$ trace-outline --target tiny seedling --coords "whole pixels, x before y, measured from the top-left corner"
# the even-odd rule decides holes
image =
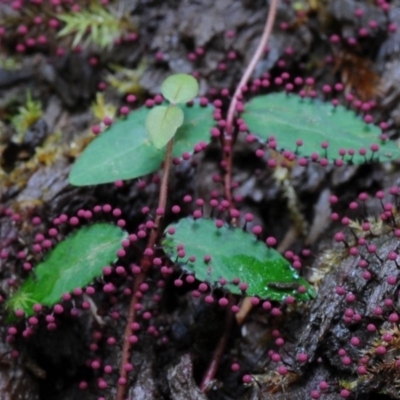
[[[199,86],[197,80],[191,76],[186,74],[177,74],[169,77],[164,81],[161,87],[161,91],[164,97],[170,102],[170,106],[161,105],[157,106],[150,110],[147,115],[145,125],[150,138],[153,144],[158,150],[164,147],[175,135],[179,127],[181,127],[184,121],[184,112],[177,104],[185,103],[190,101],[198,95]]]
[[[141,107],[113,124],[90,143],[72,167],[69,177],[70,183],[76,186],[83,186],[114,182],[118,180],[126,180],[140,177],[158,171],[165,157],[166,150],[156,148],[150,139],[145,123],[150,110],[145,107]],[[181,157],[183,153],[192,153],[196,144],[201,142],[209,143],[211,139],[209,132],[213,126],[212,113],[212,107],[201,107],[198,103],[190,107],[186,106],[182,107],[184,115],[184,122],[176,131],[172,153],[173,157]]]
[[[142,107],[119,119],[90,143],[72,167],[69,178],[71,184],[78,186],[107,183],[141,177],[158,170],[164,161],[164,173],[160,197],[160,209],[164,210],[167,200],[166,187],[172,158],[192,152],[198,143],[208,144],[211,140],[210,133],[213,127],[212,107],[199,105],[196,101],[190,105],[182,105],[193,100],[199,89],[197,81],[189,75],[177,74],[166,79],[160,89],[168,104],[157,105],[152,108]],[[302,302],[314,298],[315,294],[309,283],[275,250],[267,246],[251,234],[228,224],[216,224],[216,220],[183,218],[167,227],[162,236],[160,213],[146,247],[152,248],[159,242],[176,267],[181,268],[198,280],[236,295],[244,295],[283,302],[289,295]],[[382,139],[379,145],[378,129],[343,107],[281,93],[273,93],[255,97],[248,103],[242,116],[251,133],[266,146],[285,155],[288,150],[295,157],[316,161],[322,158],[350,163],[399,158],[399,151],[393,142]],[[108,224],[95,224],[80,229],[58,244],[36,268],[34,273],[8,301],[8,306],[12,311],[23,310],[26,315],[31,315],[33,304],[55,305],[63,294],[88,284],[101,275],[103,266],[116,261],[116,251],[127,234],[119,228]],[[149,271],[149,256],[144,255],[141,261],[143,273],[135,280],[134,293]],[[368,149],[370,153],[353,150],[358,146]],[[124,348],[125,357],[130,348],[128,343]]]

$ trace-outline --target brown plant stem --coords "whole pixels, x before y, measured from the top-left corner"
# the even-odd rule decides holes
[[[136,294],[139,290],[140,285],[143,283],[152,265],[152,257],[143,255],[140,261],[141,271],[136,277],[133,284],[132,293],[123,340],[123,344],[120,369],[120,377],[127,380],[127,371],[125,371],[124,366],[128,363],[131,356],[131,345],[128,339],[132,334],[132,323],[135,322],[136,314],[135,306],[138,301]],[[173,138],[167,144],[166,154],[164,162],[164,167],[159,196],[158,208],[166,209],[169,177],[171,166],[173,143]],[[157,215],[155,221],[155,227],[151,232],[146,247],[152,249],[156,243],[161,231],[161,227],[162,215]],[[117,388],[116,400],[124,400],[126,395],[127,385],[118,385]]]
[[[200,385],[200,390],[206,394],[211,388],[211,384],[218,370],[220,363],[222,357],[229,339],[234,318],[234,314],[231,310],[231,307],[234,303],[234,298],[231,293],[228,297],[229,303],[228,303],[225,316],[224,331],[213,353],[212,359],[208,366],[208,367]]]
[[[257,63],[262,56],[272,30],[275,21],[279,0],[271,0],[268,14],[262,37],[258,46],[239,83],[231,100],[228,111],[226,122],[226,127],[223,142],[223,148],[225,168],[224,185],[224,193],[225,197],[229,202],[232,208],[232,176],[233,154],[233,145],[234,141],[233,132],[233,124],[238,98],[242,91],[242,89],[248,82],[254,70]]]

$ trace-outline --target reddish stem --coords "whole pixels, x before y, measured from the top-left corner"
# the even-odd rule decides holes
[[[276,16],[277,7],[278,7],[279,0],[271,0],[270,7],[267,18],[262,37],[258,46],[239,83],[231,100],[227,116],[225,133],[223,142],[225,167],[226,169],[224,180],[224,195],[232,206],[232,176],[233,154],[233,124],[238,98],[241,93],[242,89],[248,82],[254,70],[257,63],[262,56],[272,30]]]
[[[234,314],[231,310],[231,306],[234,304],[234,300],[233,295],[230,294],[228,298],[229,302],[227,306],[225,317],[224,331],[214,351],[211,362],[209,364],[206,372],[203,377],[202,381],[200,385],[200,390],[206,394],[211,388],[211,384],[218,370],[219,365],[227,344],[230,336],[231,330],[233,323],[233,318]]]
[[[136,294],[139,290],[141,283],[143,283],[152,265],[152,257],[143,255],[140,261],[141,271],[136,277],[134,281],[131,301],[129,307],[124,335],[120,369],[120,377],[127,379],[127,372],[123,367],[129,362],[131,355],[131,345],[128,339],[132,334],[132,324],[135,320],[136,316],[136,311],[135,306],[138,301]],[[173,138],[168,142],[164,164],[164,168],[159,197],[158,208],[166,209],[167,200],[168,184],[170,172],[173,146]],[[160,234],[161,230],[161,225],[162,215],[157,215],[155,221],[155,229],[152,230],[147,243],[147,248],[153,249]],[[127,385],[118,385],[117,388],[116,400],[125,400]]]
[[[271,0],[270,8],[268,14],[262,37],[258,46],[237,87],[233,96],[228,110],[226,127],[223,142],[223,148],[225,167],[226,168],[224,180],[224,194],[229,203],[231,208],[233,207],[232,194],[232,176],[233,154],[233,123],[239,94],[241,94],[242,88],[246,85],[252,74],[257,63],[262,56],[273,27],[279,0]],[[210,388],[210,384],[217,372],[220,362],[228,341],[233,321],[233,314],[228,306],[225,322],[225,329],[214,351],[213,356],[201,383],[200,388],[203,392],[207,392]],[[233,302],[233,296],[230,294],[230,306]]]

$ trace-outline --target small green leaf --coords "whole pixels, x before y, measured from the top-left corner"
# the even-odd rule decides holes
[[[165,149],[157,150],[150,140],[145,127],[145,121],[149,110],[144,107],[129,114],[127,118],[117,121],[108,129],[91,142],[74,164],[69,175],[69,180],[72,185],[81,186],[115,182],[117,180],[133,179],[153,172],[159,169],[165,157]],[[201,107],[196,104],[191,107],[183,106],[184,123],[178,130],[174,138],[173,157],[180,157],[185,152],[192,152],[195,145],[202,141],[208,143],[210,139],[210,130],[213,126],[212,107]]]
[[[220,278],[226,279],[228,283],[223,287],[235,294],[242,294],[238,286],[230,283],[235,278],[239,278],[241,282],[248,284],[247,295],[281,301],[289,295],[301,300],[307,300],[316,296],[309,283],[299,276],[298,272],[290,266],[289,262],[275,250],[268,247],[260,241],[256,240],[255,236],[238,228],[233,228],[226,225],[221,228],[217,228],[213,220],[202,219],[196,220],[186,218],[168,226],[165,232],[172,228],[176,229],[173,235],[166,233],[162,243],[166,252],[173,261],[178,257],[177,245],[183,245],[186,255],[182,268],[194,274],[198,280],[209,282],[213,285],[217,285]],[[307,291],[301,295],[297,290],[299,286],[305,286]],[[211,261],[206,263],[203,258],[207,255],[211,256]],[[190,256],[195,256],[196,260],[192,262],[188,261]]]
[[[124,35],[125,32],[129,31],[133,28],[124,15],[121,15],[113,10],[104,8],[103,6],[96,4],[91,4],[89,8],[80,10],[79,13],[75,12],[71,13],[62,13],[58,14],[57,18],[66,24],[58,33],[56,37],[62,37],[71,35],[75,35],[72,42],[72,47],[79,45],[87,46],[94,44],[102,48],[110,47],[116,39]]]
[[[45,260],[38,264],[28,279],[24,282],[20,288],[9,300],[7,304],[9,309],[14,311],[20,309],[28,316],[33,314],[32,306],[37,303],[42,305],[51,306],[60,301],[63,294],[72,292],[76,288],[85,287],[97,277],[102,275],[102,270],[104,266],[117,260],[116,251],[121,248],[121,242],[128,234],[115,225],[104,223],[98,223],[93,225],[83,227],[73,233],[59,244],[46,256]]]
[[[400,158],[400,149],[394,141],[388,141],[382,142],[379,137],[381,132],[377,126],[365,123],[360,116],[340,105],[336,107],[329,103],[325,103],[316,99],[302,98],[296,95],[290,95],[283,93],[272,93],[272,94],[256,97],[248,103],[242,116],[251,132],[263,140],[267,140],[271,136],[276,136],[277,150],[291,150],[301,157],[309,157],[313,153],[318,153],[320,158],[327,158],[331,160],[339,159],[343,157],[339,153],[341,149],[354,151],[354,155],[346,154],[343,158],[344,161],[359,164],[369,161],[386,161]],[[379,150],[372,153],[371,148],[373,144],[379,144]],[[329,146],[326,150],[320,147],[323,142],[327,142]],[[299,147],[295,146],[297,140],[303,140],[303,145]],[[361,148],[366,149],[366,156],[359,153]]]
[[[150,138],[154,146],[158,149],[164,148],[171,138],[173,138],[178,128],[183,124],[184,116],[182,109],[177,106],[157,106],[150,110],[146,118],[145,125]]]
[[[193,76],[186,74],[175,74],[165,79],[161,87],[161,93],[167,100],[173,104],[181,103],[185,103],[195,98],[198,94],[199,90],[199,86],[197,80]]]
[[[23,136],[29,128],[36,122],[40,119],[43,114],[42,105],[40,101],[33,100],[29,89],[26,94],[26,103],[18,108],[18,113],[12,117],[11,122],[19,134],[16,141],[23,141]]]

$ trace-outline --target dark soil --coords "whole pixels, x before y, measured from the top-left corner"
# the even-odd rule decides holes
[[[359,221],[382,213],[381,202],[373,196],[379,190],[386,192],[383,201],[397,202],[388,189],[400,186],[400,167],[398,162],[326,168],[311,164],[306,168],[291,166],[284,183],[254,155],[255,147],[239,137],[234,150],[234,180],[240,183],[234,194],[241,197],[240,210],[255,215],[254,223],[263,226],[263,237],[276,236],[281,252],[289,249],[298,254],[305,248],[310,249],[310,256],[303,259],[303,275],[317,283],[318,297],[306,304],[291,306],[277,304],[283,315],[274,318],[259,307],[253,308],[241,325],[234,323],[216,375],[206,395],[198,388],[225,328],[225,312],[191,296],[191,285],[175,288],[172,281],[181,275],[177,271],[162,289],[152,284],[143,301],[144,308],[154,312],[151,321],[141,321],[140,341],[133,349],[132,362],[135,367],[128,385],[127,398],[149,400],[309,399],[322,380],[330,384],[321,399],[342,399],[341,389],[348,388],[352,398],[367,400],[400,399],[400,370],[396,362],[400,357],[400,330],[383,317],[398,311],[398,284],[389,285],[386,280],[389,275],[399,276],[397,265],[386,260],[387,253],[398,248],[398,239],[391,233],[400,224],[397,213],[388,224],[377,225],[364,235],[378,248],[376,252],[361,251],[356,257],[350,257],[345,245],[334,241],[334,234],[343,227],[329,218],[333,211]],[[90,126],[97,122],[90,109],[100,82],[105,80],[115,64],[132,69],[145,65],[137,83],[138,106],[158,92],[162,81],[174,72],[196,73],[199,78],[201,93],[211,99],[222,98],[225,112],[230,98],[218,95],[224,87],[233,92],[260,39],[267,14],[269,2],[254,0],[176,0],[158,1],[120,0],[113,2],[137,28],[138,38],[104,50],[88,49],[55,57],[54,50],[65,40],[48,33],[49,47],[29,49],[21,56],[14,51],[19,36],[14,32],[21,22],[10,1],[0,3],[0,25],[8,27],[0,48],[0,57],[18,60],[18,67],[10,69],[0,60],[0,252],[7,251],[12,256],[0,260],[0,292],[5,300],[26,275],[16,254],[31,245],[38,228],[32,226],[31,219],[33,215],[42,217],[41,230],[48,230],[54,218],[64,213],[71,215],[99,204],[109,204],[122,210],[129,230],[134,231],[146,220],[141,210],[145,206],[156,209],[161,172],[139,180],[127,181],[121,189],[112,184],[81,188],[70,186],[67,177],[72,164],[92,137]],[[343,81],[346,93],[352,92],[363,101],[375,99],[378,104],[371,112],[376,120],[390,121],[388,135],[393,141],[399,137],[400,117],[400,32],[388,33],[386,26],[392,23],[400,24],[400,1],[392,0],[386,13],[373,1],[334,0],[318,1],[282,1],[265,57],[257,64],[254,79],[270,72],[272,85],[265,92],[282,90],[273,80],[285,70],[293,76],[314,77],[318,97],[323,98],[322,85]],[[78,400],[115,399],[117,374],[109,376],[109,389],[100,392],[96,380],[103,372],[88,368],[87,361],[98,358],[118,372],[121,347],[107,345],[105,338],[114,335],[119,343],[124,330],[124,318],[114,319],[109,315],[114,311],[126,316],[130,297],[119,294],[110,299],[102,293],[100,278],[93,301],[97,308],[73,317],[68,312],[74,306],[68,303],[54,333],[39,324],[34,335],[28,339],[20,337],[11,345],[6,342],[8,325],[6,308],[0,310],[0,398],[6,400]],[[181,204],[183,217],[193,211],[181,201],[185,194],[208,200],[212,190],[220,190],[212,176],[220,173],[221,152],[219,143],[214,142],[203,152],[175,168],[169,192],[169,204]],[[27,90],[42,103],[44,114],[19,140],[10,118],[25,101]],[[374,322],[381,334],[390,330],[395,338],[385,357],[375,355],[377,337],[367,332],[366,325]],[[373,19],[379,27],[353,45],[347,41]],[[371,195],[363,209],[349,212],[348,205],[361,191]],[[282,377],[276,372],[277,364],[271,360],[271,350],[279,352],[290,373]],[[120,106],[125,98],[109,85],[103,92],[107,102]],[[361,259],[368,260],[374,277],[367,282],[355,267]],[[366,376],[357,375],[358,360],[364,353],[371,359]],[[357,298],[351,301],[336,293],[337,286],[343,286]],[[361,321],[343,318],[348,308],[362,316]],[[395,304],[385,306],[382,317],[374,309],[386,300],[391,298]],[[205,54],[192,62],[187,56],[201,46]],[[343,45],[337,47],[328,40],[333,33],[342,36]],[[275,343],[277,329],[286,342],[280,348]],[[21,215],[21,221],[11,221],[8,208]],[[245,373],[254,376],[251,384],[243,385],[242,378]],[[340,348],[355,362],[345,366]],[[359,348],[350,343],[352,337],[358,337],[363,345]],[[333,193],[340,201],[333,207],[328,200]],[[307,353],[307,362],[298,362],[298,353]],[[232,362],[240,363],[240,372],[231,371]],[[150,326],[157,327],[158,337],[147,332]],[[89,346],[97,341],[99,349],[95,355]],[[148,280],[154,284],[159,277],[151,272]],[[87,60],[97,56],[99,64],[92,66]],[[86,390],[78,389],[81,381],[89,382]],[[169,213],[164,222],[169,223],[177,218]],[[120,287],[130,286],[134,278],[130,277]],[[359,7],[365,11],[360,18],[354,13]],[[13,348],[19,351],[18,357],[9,356]],[[228,60],[228,54],[235,51],[235,60]],[[305,12],[295,12],[295,5],[303,8]],[[97,332],[102,332],[102,338],[93,339]],[[144,181],[148,184],[142,189],[138,181]],[[231,39],[226,31],[235,32]],[[79,1],[84,9],[87,2]]]

